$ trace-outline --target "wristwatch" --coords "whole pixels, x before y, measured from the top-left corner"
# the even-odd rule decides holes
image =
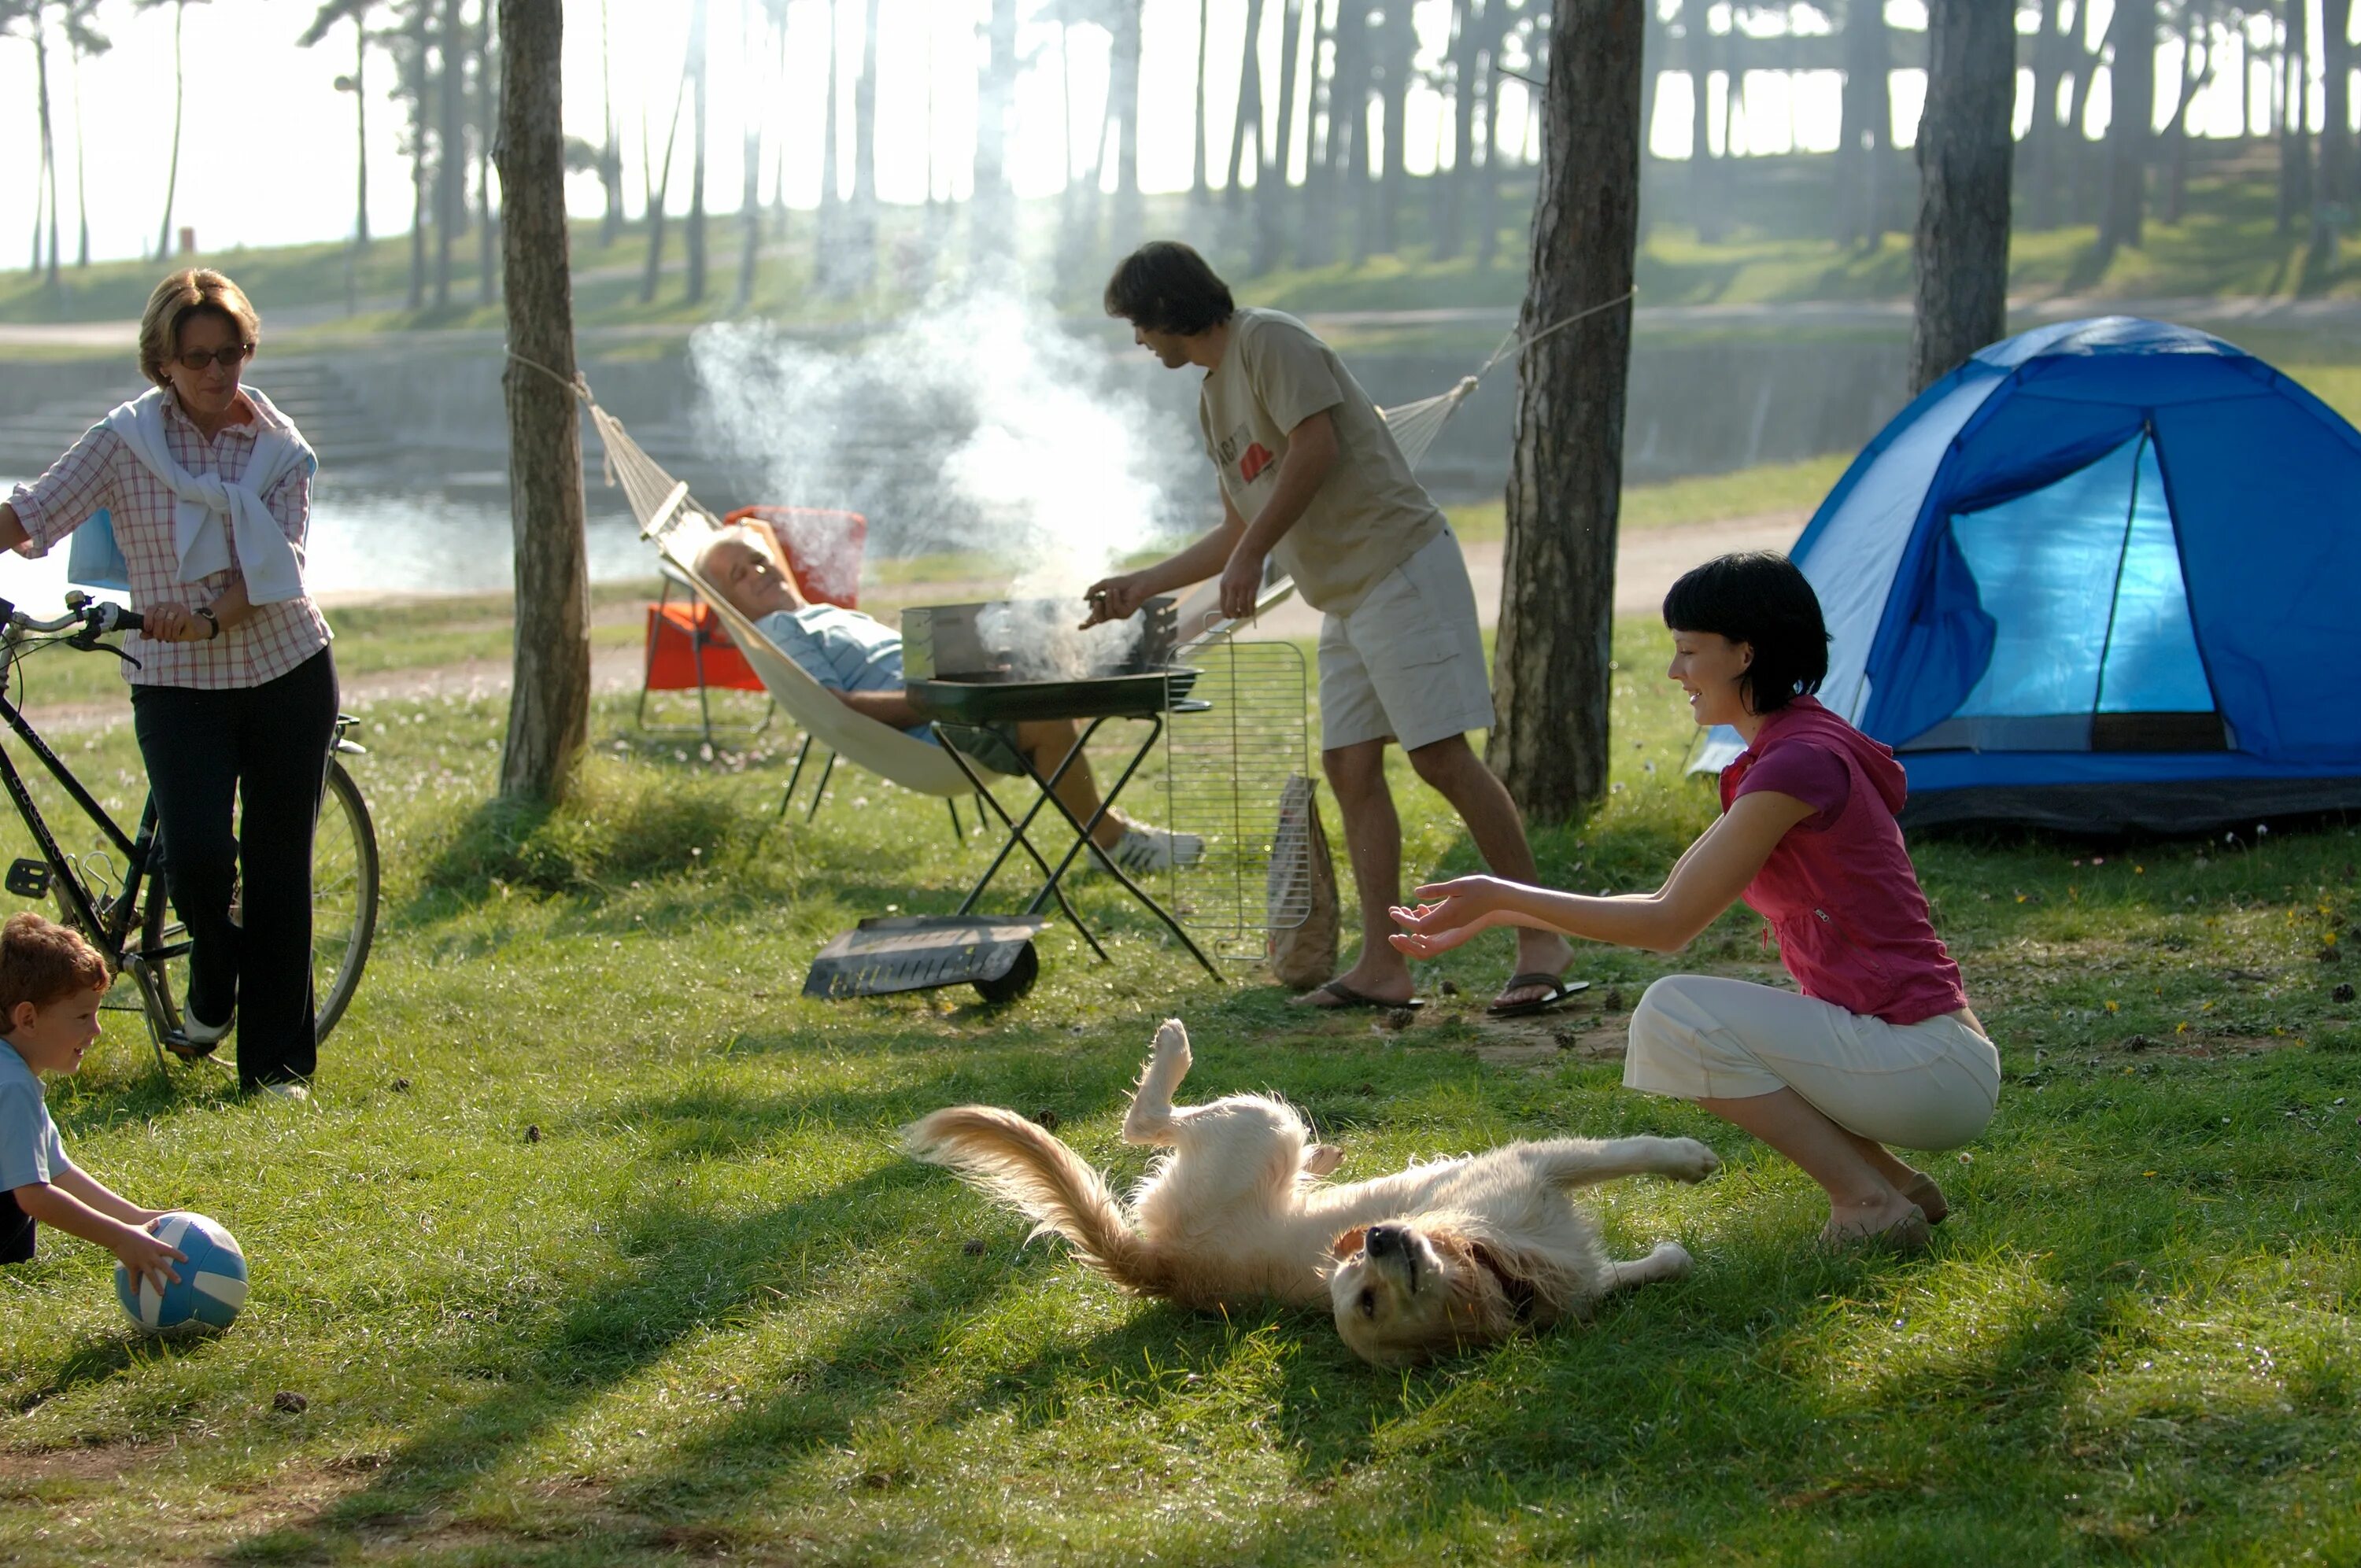
[[[221,635],[222,628],[214,612],[210,607],[197,607],[192,613],[205,621],[211,629],[207,640],[215,640]]]

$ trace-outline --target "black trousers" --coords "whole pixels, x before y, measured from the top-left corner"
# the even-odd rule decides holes
[[[311,957],[313,842],[340,695],[332,656],[324,648],[291,672],[258,686],[226,690],[133,685],[134,726],[156,800],[170,897],[192,943],[185,1010],[208,1025],[237,1013],[237,1069],[243,1087],[308,1079],[316,1067],[316,1025]],[[234,893],[243,911],[238,924],[229,918]]]
[[[37,1225],[16,1201],[12,1192],[0,1192],[0,1266],[30,1261],[36,1256]]]

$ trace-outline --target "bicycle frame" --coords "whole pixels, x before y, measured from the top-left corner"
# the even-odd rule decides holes
[[[5,749],[0,747],[0,780],[48,863],[53,883],[62,887],[70,911],[83,930],[98,939],[117,970],[125,967],[126,943],[138,916],[138,896],[148,870],[156,840],[156,812],[152,798],[145,804],[137,835],[128,835],[41,738],[14,703],[0,693],[0,718],[73,801],[126,860],[123,890],[107,909],[101,911],[74,863],[66,856]]]

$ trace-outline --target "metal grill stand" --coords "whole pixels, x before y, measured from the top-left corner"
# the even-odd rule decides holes
[[[1026,907],[1026,916],[1037,916],[1053,897],[1102,961],[1109,955],[1067,899],[1060,883],[1164,732],[1166,713],[1202,712],[1211,705],[1181,696],[1195,672],[1170,672],[1149,680],[1137,675],[1051,683],[1006,683],[917,680],[906,687],[910,705],[931,723],[938,739],[1008,831],[1008,837],[957,911],[969,916],[1013,852],[1021,847],[1046,879]],[[984,782],[945,731],[946,723],[973,725],[1016,717],[1067,717],[1088,720],[1073,746],[1046,778],[1020,751],[1024,774],[1036,787],[1038,797],[1019,818],[1012,816],[984,786]],[[1056,786],[1082,755],[1083,749],[1111,718],[1143,720],[1148,729],[1122,772],[1102,794],[1099,808],[1086,820],[1077,817],[1056,794]],[[1217,982],[1222,972],[1170,913],[1108,856],[1100,863],[1136,901],[1156,916]],[[1075,836],[1053,868],[1027,834],[1046,806],[1054,809]],[[1047,707],[1063,707],[1068,712],[1052,715]]]

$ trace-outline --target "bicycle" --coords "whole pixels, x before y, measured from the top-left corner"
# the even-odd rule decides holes
[[[159,1059],[203,1060],[214,1047],[188,1040],[178,1002],[178,976],[190,948],[184,927],[170,913],[164,853],[152,792],[144,802],[137,832],[128,835],[42,738],[9,691],[7,677],[28,654],[49,646],[132,657],[102,637],[142,628],[137,612],[72,591],[64,617],[36,620],[0,598],[0,722],[4,722],[102,834],[107,846],[81,856],[65,852],[5,747],[0,747],[0,779],[41,855],[14,860],[0,884],[22,898],[54,901],[62,922],[75,927],[98,948],[113,976],[130,975],[139,1000],[105,1004],[118,1011],[141,1010]],[[375,935],[379,867],[373,824],[363,795],[338,758],[367,751],[348,736],[357,720],[341,713],[335,722],[313,852],[313,956],[316,1037],[324,1041],[356,992]],[[109,849],[125,861],[117,871]]]

